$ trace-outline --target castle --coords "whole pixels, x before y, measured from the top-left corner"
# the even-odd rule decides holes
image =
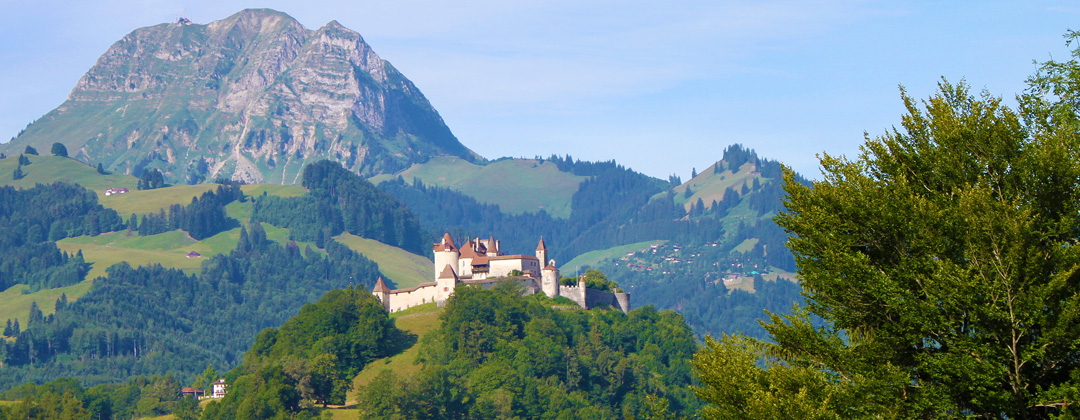
[[[504,255],[500,250],[500,242],[493,238],[469,240],[459,249],[447,232],[440,241],[433,244],[434,260],[434,281],[423,283],[411,288],[390,290],[380,276],[372,291],[388,311],[393,312],[403,310],[413,306],[434,302],[443,307],[457,286],[474,285],[490,289],[499,282],[514,281],[522,286],[525,294],[543,293],[552,299],[562,295],[586,309],[601,305],[608,305],[626,312],[630,311],[629,294],[622,292],[610,292],[586,288],[584,278],[579,279],[577,285],[561,285],[559,271],[555,266],[555,260],[547,260],[547,248],[541,237],[534,255]],[[542,261],[549,262],[541,268]]]

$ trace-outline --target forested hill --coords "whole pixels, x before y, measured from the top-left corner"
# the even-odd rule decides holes
[[[200,373],[209,362],[222,369],[237,365],[259,330],[279,326],[307,302],[313,302],[328,291],[353,285],[369,290],[380,274],[376,264],[348,248],[326,235],[315,245],[302,247],[290,239],[281,243],[268,239],[266,229],[282,229],[274,224],[253,222],[241,228],[233,250],[204,259],[194,274],[158,265],[135,267],[123,262],[112,267],[78,300],[57,299],[54,313],[47,316],[35,303],[26,324],[8,323],[0,349],[0,388],[64,376],[80,377],[86,383],[113,382],[139,375],[172,373],[183,376]],[[227,185],[193,200],[189,206],[176,206],[167,214],[133,217],[127,223],[113,211],[100,207],[93,193],[74,185],[57,184],[22,190],[0,187],[0,215],[6,223],[0,225],[5,281],[47,288],[82,282],[89,269],[81,254],[69,255],[57,250],[54,240],[74,235],[90,238],[113,230],[130,236],[159,235],[158,230],[190,229],[192,234],[199,228],[219,242],[228,238],[214,234],[239,222],[226,216],[222,225],[202,223],[227,214],[224,208],[236,200],[264,209],[273,196],[248,197],[235,185]],[[287,201],[272,214],[262,209],[254,215],[273,219],[301,232],[323,233],[324,219],[312,218],[311,207],[325,209],[340,226],[361,237],[396,238],[391,244],[416,249],[420,239],[427,237],[406,207],[357,176],[328,161],[329,166],[312,165],[305,181],[312,189],[311,198]]]
[[[535,160],[536,168],[553,162],[561,171],[585,178],[572,195],[568,218],[557,217],[544,211],[509,213],[496,204],[481,202],[464,191],[426,184],[420,177],[426,172],[415,167],[409,173],[412,183],[400,176],[381,182],[378,186],[408,205],[428,231],[448,231],[457,239],[493,236],[502,240],[502,247],[513,252],[530,252],[542,235],[551,255],[563,269],[563,275],[574,275],[590,267],[599,268],[630,289],[635,305],[655,304],[660,308],[681,310],[698,333],[714,333],[743,331],[757,335],[765,334],[756,323],[764,307],[782,312],[801,299],[798,286],[790,282],[776,283],[777,277],[794,280],[794,259],[785,246],[787,236],[771,219],[782,208],[782,165],[738,144],[722,150],[723,159],[684,182],[674,176],[666,182],[634,171],[613,162],[585,162],[558,156]],[[740,284],[724,282],[734,275]],[[507,194],[505,201],[516,201],[514,194]],[[523,178],[536,172],[518,171]],[[795,182],[806,182],[795,173]],[[768,289],[763,295],[752,292]]]
[[[520,288],[504,282],[492,290],[473,287],[459,288],[443,310],[430,305],[416,309],[441,311],[434,329],[418,342],[399,331],[373,295],[353,289],[331,292],[277,329],[269,329],[260,334],[241,367],[228,375],[234,386],[224,400],[207,405],[201,418],[208,420],[243,418],[301,418],[319,416],[319,403],[343,404],[350,393],[356,405],[339,415],[363,418],[444,419],[566,418],[610,419],[647,418],[651,398],[668,401],[671,414],[695,414],[701,406],[689,388],[693,375],[689,362],[697,347],[693,335],[677,313],[646,307],[630,311],[566,309],[542,295],[522,296]],[[371,366],[372,380],[352,390],[353,376],[376,358],[398,353],[408,346],[415,346],[419,368],[398,371],[382,368],[378,362]]]

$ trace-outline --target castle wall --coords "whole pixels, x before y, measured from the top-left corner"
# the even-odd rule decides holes
[[[540,263],[535,257],[529,256],[507,256],[505,257],[493,257],[489,259],[489,272],[487,277],[503,277],[508,276],[514,270],[518,270],[522,272],[538,278],[541,276]]]
[[[573,301],[583,308],[588,308],[586,298],[586,288],[577,286],[559,285],[559,295],[567,298]]]
[[[391,292],[387,294],[389,301],[387,307],[389,312],[395,312],[426,303],[434,302],[436,299],[437,286],[433,283],[428,283],[412,289],[404,289]]]
[[[585,297],[586,308],[593,308],[600,305],[606,305],[620,310],[625,313],[630,311],[629,302],[629,295],[626,293],[616,293],[596,290],[594,289],[586,289],[586,299]]]
[[[539,292],[540,290],[534,279],[523,277],[514,277],[512,278],[494,278],[478,280],[464,280],[463,283],[467,285],[479,286],[485,289],[492,289],[499,283],[507,281],[517,281],[523,289],[523,295],[531,295]]]

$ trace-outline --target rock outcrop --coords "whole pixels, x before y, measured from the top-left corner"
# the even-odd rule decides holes
[[[363,175],[392,173],[435,156],[454,155],[473,161],[481,158],[459,142],[421,92],[389,63],[379,57],[359,34],[333,21],[312,31],[284,13],[254,8],[206,25],[179,22],[137,29],[110,47],[78,83],[64,103],[29,126],[18,138],[0,148],[10,154],[31,145],[45,151],[56,140],[65,144],[74,158],[115,171],[137,174],[146,168],[160,168],[173,182],[192,182],[223,177],[253,182],[296,183],[304,163],[328,157]]]

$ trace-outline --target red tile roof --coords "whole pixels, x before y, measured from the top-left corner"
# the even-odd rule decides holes
[[[539,251],[543,250],[546,251],[546,246],[544,242],[543,238],[541,238],[538,245],[536,250]]]

